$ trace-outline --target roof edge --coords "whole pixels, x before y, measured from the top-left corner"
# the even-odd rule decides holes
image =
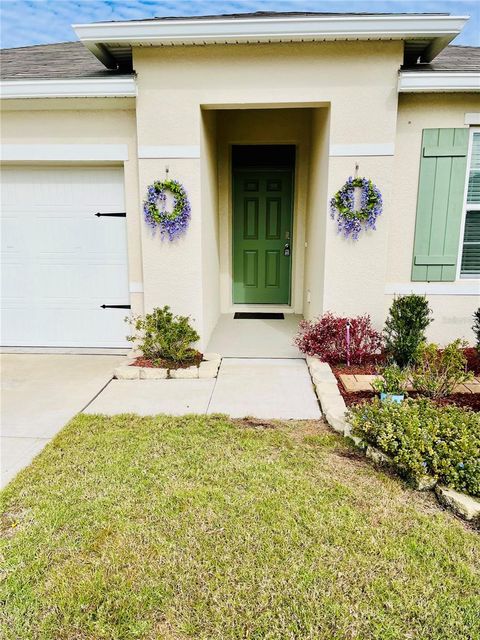
[[[311,40],[394,39],[403,40],[419,38],[429,40],[429,44],[421,56],[424,61],[429,62],[459,34],[470,16],[397,14],[393,15],[316,15],[257,17],[245,17],[205,19],[188,18],[173,20],[162,20],[107,22],[72,25],[78,37],[106,67],[113,68],[115,51],[107,45],[112,44],[140,45],[144,44],[173,46],[178,45],[273,42]]]

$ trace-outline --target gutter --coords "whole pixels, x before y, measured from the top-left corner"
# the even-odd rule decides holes
[[[457,71],[401,71],[399,75],[398,90],[399,93],[440,92],[480,92],[480,71]]]
[[[134,77],[121,76],[113,78],[72,78],[66,79],[62,78],[50,79],[10,79],[0,81],[0,98],[5,99],[36,98],[113,97],[136,97],[137,93],[136,81]]]

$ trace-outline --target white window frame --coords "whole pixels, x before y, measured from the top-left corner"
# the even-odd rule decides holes
[[[456,280],[480,280],[480,274],[468,275],[461,275],[461,264],[463,253],[464,235],[467,211],[480,211],[480,204],[468,204],[467,201],[468,187],[470,175],[473,146],[473,137],[474,133],[480,134],[480,127],[472,127],[471,125],[469,133],[469,141],[467,155],[467,162],[464,194],[462,214],[460,233],[457,266],[457,271]]]

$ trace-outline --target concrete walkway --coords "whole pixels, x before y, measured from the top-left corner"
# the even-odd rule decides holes
[[[23,354],[4,354],[0,355],[1,373],[1,398],[0,481],[2,487],[34,458],[61,428],[93,398],[111,380],[113,368],[122,360],[120,356],[88,355]]]
[[[319,419],[321,414],[306,364],[303,359],[237,358],[223,358],[217,379],[169,380],[111,380],[113,370],[121,361],[121,356],[99,355],[3,354],[1,358],[2,376],[1,405],[1,487],[5,484],[32,460],[68,421],[78,412],[107,414],[134,413],[141,415],[167,414],[172,415],[225,413],[233,417],[250,416],[267,419]]]
[[[321,414],[308,369],[303,359],[249,359],[225,358],[222,363],[209,407],[208,413],[225,413],[233,417],[242,417],[249,416],[268,419],[319,419]]]
[[[85,410],[86,413],[100,413],[111,415],[122,413],[136,413],[141,415],[168,414],[172,415],[225,413],[233,417],[251,416],[268,419],[319,419],[321,415],[306,363],[303,359],[281,359],[223,358],[217,380],[113,380]]]

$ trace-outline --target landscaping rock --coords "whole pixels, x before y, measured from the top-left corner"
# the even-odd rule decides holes
[[[337,385],[337,381],[335,376],[332,371],[324,370],[311,370],[310,372],[313,380],[315,384],[319,384],[323,382],[331,383]]]
[[[366,456],[378,464],[391,466],[395,464],[392,459],[386,454],[372,446],[368,444],[366,451]]]
[[[345,412],[338,409],[333,409],[325,412],[325,417],[329,425],[336,431],[346,436],[345,432],[347,424],[345,418]]]
[[[220,363],[220,361],[213,360],[211,361],[201,362],[199,367],[198,374],[198,378],[215,378],[217,375]]]
[[[434,477],[427,475],[425,475],[418,479],[414,478],[410,478],[410,483],[416,490],[421,491],[426,491],[434,489],[438,481]]]
[[[140,379],[166,379],[168,376],[168,369],[164,368],[145,367],[140,369]]]
[[[114,378],[124,380],[131,380],[138,379],[140,375],[140,367],[132,366],[122,366],[115,368],[113,374]]]
[[[315,373],[332,373],[331,366],[327,363],[317,361],[309,365],[309,369],[313,375],[314,372]]]
[[[480,523],[480,501],[466,494],[461,493],[449,488],[439,485],[435,486],[435,492],[440,503],[450,509],[456,514],[462,518],[469,521],[475,521]]]
[[[324,412],[331,412],[335,411],[345,413],[346,409],[345,403],[341,395],[339,393],[335,395],[333,394],[323,394],[319,396],[319,400],[321,405]]]
[[[187,368],[183,368],[175,369],[170,370],[170,377],[176,379],[190,379],[199,377],[199,368],[196,366],[191,366]]]
[[[203,360],[206,361],[216,361],[220,362],[221,360],[221,355],[217,353],[206,353],[204,354],[203,355]]]
[[[317,383],[316,382],[315,387],[316,391],[319,398],[323,395],[327,395],[332,394],[339,395],[339,392],[337,384],[333,382],[325,382],[321,381]]]

